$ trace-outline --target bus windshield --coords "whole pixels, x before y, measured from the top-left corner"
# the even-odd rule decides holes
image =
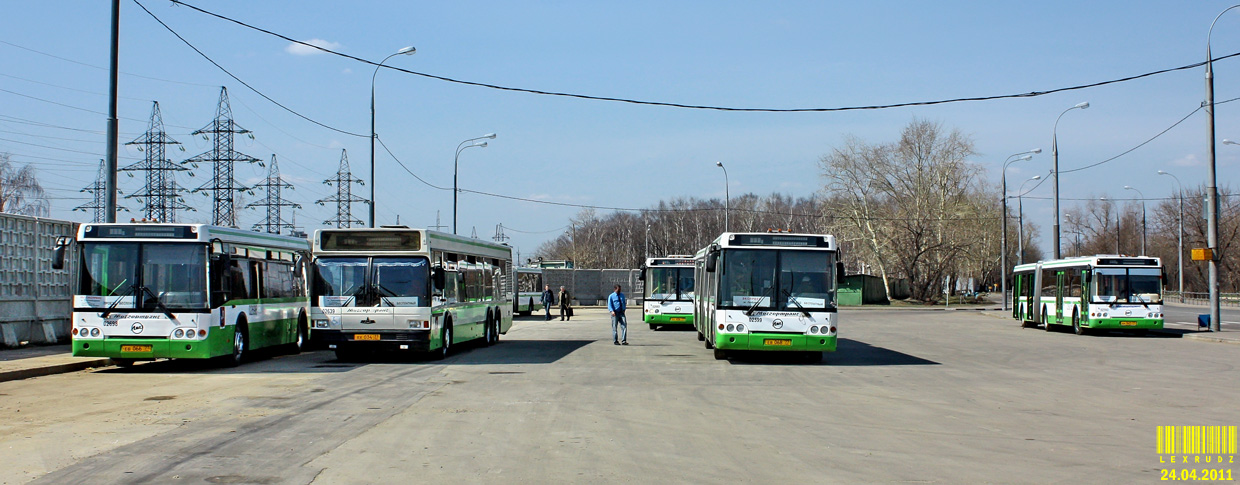
[[[200,309],[207,308],[206,275],[206,246],[201,244],[169,243],[83,243],[80,294],[85,296],[104,297],[104,303],[112,308],[149,310]]]
[[[649,267],[647,271],[646,297],[653,300],[668,301],[693,301],[694,282],[693,268],[661,267]]]
[[[719,303],[719,307],[751,309],[801,311],[834,308],[834,253],[825,251],[753,249],[733,249],[724,252]]]
[[[321,257],[317,259],[313,290],[314,303],[319,306],[336,307],[379,306],[424,307],[429,306],[429,262],[426,257]]]
[[[1094,289],[1095,301],[1101,303],[1162,303],[1161,286],[1161,270],[1152,268],[1100,268],[1095,270],[1094,281]]]

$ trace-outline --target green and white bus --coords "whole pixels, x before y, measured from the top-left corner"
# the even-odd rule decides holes
[[[162,358],[202,359],[220,357],[229,365],[238,365],[251,350],[282,345],[295,352],[304,348],[308,340],[309,301],[306,290],[306,262],[309,256],[309,243],[304,239],[201,224],[108,223],[81,225],[75,239],[80,249],[80,280],[73,299],[72,353],[76,356],[108,357],[121,366],[131,366],[135,361]],[[68,240],[58,242],[54,267],[63,267]]]
[[[339,229],[318,229],[313,236],[314,275],[311,293],[313,336],[344,360],[358,358],[363,354],[384,351],[430,352],[436,358],[446,357],[456,344],[480,339],[487,345],[494,344],[512,325],[513,295],[511,247],[434,231],[396,226],[379,228]]]
[[[648,258],[641,269],[641,273],[644,287],[643,319],[653,331],[660,326],[692,326],[694,321],[693,310],[694,284],[694,257],[690,255],[672,255],[662,258]]]
[[[1041,323],[1048,332],[1059,326],[1069,326],[1079,335],[1093,329],[1145,330],[1163,328],[1164,323],[1162,290],[1165,277],[1160,259],[1156,257],[1139,257],[1112,255],[1098,255],[1038,262],[1016,266],[1013,272],[1013,317],[1021,321],[1023,326],[1035,326]]]
[[[726,359],[731,350],[795,351],[820,359],[823,353],[836,350],[838,317],[835,292],[842,281],[843,268],[838,259],[839,249],[834,236],[818,234],[762,233],[724,233],[696,254],[694,326],[708,349],[714,348],[715,359]]]
[[[516,272],[516,299],[513,306],[513,312],[526,317],[544,308],[541,300],[545,285],[542,268],[528,267],[517,267]]]

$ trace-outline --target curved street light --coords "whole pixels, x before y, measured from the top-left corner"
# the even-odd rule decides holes
[[[1017,196],[1018,202],[1018,264],[1024,264],[1023,257],[1023,201],[1022,197],[1028,192],[1024,192],[1024,187],[1028,182],[1042,179],[1041,175],[1036,175],[1023,182],[1019,188]]]
[[[1032,159],[1032,154],[1042,153],[1040,147],[1035,149],[1011,155],[1005,160],[1001,172],[1002,186],[1001,190],[1002,214],[1001,260],[1001,293],[1003,300],[1003,310],[1007,311],[1008,305],[1007,288],[1006,284],[1007,276],[1007,260],[1006,256],[1007,238],[1007,213],[1006,168],[1012,163],[1019,161],[1026,161]]]
[[[729,220],[728,220],[730,208],[729,184],[727,171],[722,162],[716,162],[716,165],[722,169],[723,169],[725,177],[725,231],[723,232],[728,232],[729,228]]]
[[[457,215],[458,199],[458,179],[459,157],[460,153],[465,149],[472,147],[486,147],[488,142],[477,142],[477,140],[488,139],[496,139],[495,132],[479,137],[469,139],[461,142],[458,146],[454,160],[453,195],[453,234],[457,235],[457,223],[458,219]]]
[[[1214,98],[1211,45],[1212,31],[1219,18],[1227,12],[1240,6],[1233,5],[1220,12],[1212,22],[1207,35],[1206,70],[1206,98],[1204,104],[1207,116],[1209,167],[1209,176],[1206,189],[1207,203],[1207,246],[1214,254],[1218,248],[1218,212],[1219,206],[1217,188],[1215,143],[1215,105]],[[1219,273],[1217,257],[1212,255],[1208,263],[1210,324],[1212,331],[1217,332],[1221,330],[1220,320]]]
[[[1054,259],[1061,259],[1060,239],[1059,182],[1058,158],[1057,139],[1057,124],[1064,114],[1074,109],[1087,109],[1091,105],[1087,102],[1081,102],[1063,111],[1057,118],[1053,129],[1052,152],[1053,164],[1052,171],[1054,178],[1053,186],[1054,212],[1053,233],[1054,231]]]
[[[412,46],[407,46],[394,53],[389,55],[376,65],[372,78],[370,104],[370,119],[371,123],[370,146],[370,196],[368,225],[371,229],[375,227],[375,209],[377,204],[375,198],[375,188],[377,184],[375,177],[375,140],[376,136],[375,129],[375,81],[379,70],[388,59],[397,55],[411,55],[416,53],[416,48]]]
[[[1126,185],[1123,189],[1136,191],[1141,198],[1142,210],[1142,234],[1141,255],[1147,255],[1146,246],[1146,239],[1147,235],[1146,222],[1146,208],[1145,197],[1141,191],[1131,186]]]

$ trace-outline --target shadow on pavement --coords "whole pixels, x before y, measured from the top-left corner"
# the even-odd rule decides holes
[[[729,362],[735,364],[777,364],[800,365],[851,366],[891,366],[914,365],[940,365],[940,363],[855,340],[839,338],[836,352],[823,353],[821,362],[815,361],[807,362],[805,354],[796,352],[769,352],[753,351],[731,352]]]
[[[559,360],[584,346],[595,342],[595,340],[505,340],[501,338],[500,343],[490,347],[457,348],[461,351],[440,362],[453,365],[527,364],[549,364]]]

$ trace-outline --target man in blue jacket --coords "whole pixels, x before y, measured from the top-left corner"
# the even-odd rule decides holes
[[[549,285],[545,285],[545,290],[541,296],[541,302],[545,310],[545,320],[550,321],[552,318],[550,311],[554,303],[554,296]]]
[[[613,293],[608,296],[608,308],[612,317],[613,345],[628,345],[627,340],[627,321],[624,313],[627,307],[627,300],[625,296],[621,291],[621,285],[615,285]]]

